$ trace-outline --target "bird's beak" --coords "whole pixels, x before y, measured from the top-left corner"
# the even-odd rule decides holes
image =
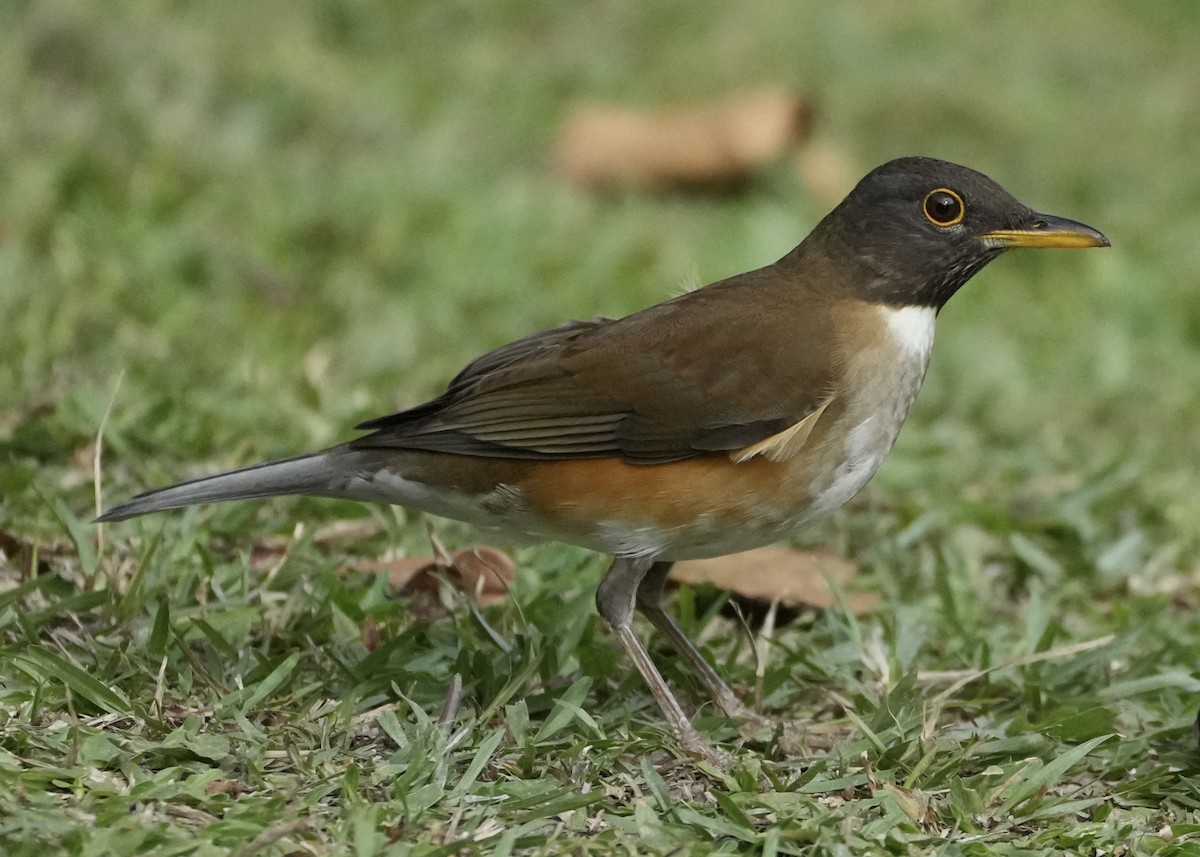
[[[980,239],[996,247],[1073,248],[1107,247],[1112,245],[1107,237],[1094,228],[1069,219],[1043,214],[1034,214],[1026,223],[1018,228],[995,230],[979,235]]]

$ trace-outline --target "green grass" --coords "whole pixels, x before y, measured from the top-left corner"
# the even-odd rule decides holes
[[[1200,854],[1200,765],[1192,729],[1199,694],[1200,510],[1194,483],[1200,454],[1199,140],[1200,12],[1192,2],[1055,4],[422,3],[18,0],[0,5],[0,606],[0,851],[8,855],[597,853]],[[480,351],[565,318],[631,312],[677,291],[773,260],[795,244],[825,210],[784,162],[737,195],[581,195],[556,180],[550,154],[556,123],[574,101],[698,101],[764,83],[793,84],[818,99],[818,136],[862,170],[897,154],[935,154],[985,170],[1034,207],[1094,223],[1114,240],[1111,252],[1017,254],[990,267],[945,309],[928,383],[891,459],[853,508],[798,538],[806,545],[832,544],[864,569],[857,586],[886,596],[874,615],[806,614],[776,631],[760,688],[767,711],[838,726],[838,744],[791,758],[769,744],[742,747],[730,773],[701,770],[678,756],[653,701],[594,618],[592,594],[604,560],[554,544],[517,550],[521,572],[512,603],[476,615],[450,593],[452,619],[422,621],[373,574],[344,570],[356,559],[428,550],[423,519],[404,511],[301,499],[211,507],[94,530],[91,446],[110,400],[101,484],[108,503],[149,485],[346,439],[355,421],[423,400]],[[703,593],[680,593],[684,626],[749,699],[757,685],[746,637]],[[374,535],[353,542],[314,539],[319,526],[344,517],[373,523]],[[656,643],[669,681],[693,704],[701,693]],[[705,708],[696,721],[713,739],[735,748],[735,731]],[[447,544],[470,544],[470,530],[438,521]],[[457,676],[462,705],[438,717]],[[369,618],[381,636],[373,652],[360,639]],[[286,555],[254,549],[282,534]]]

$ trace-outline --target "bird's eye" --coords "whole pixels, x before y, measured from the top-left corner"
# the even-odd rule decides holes
[[[965,213],[965,207],[962,199],[955,191],[945,188],[938,188],[927,194],[923,203],[923,210],[926,217],[933,225],[944,228],[956,225],[963,220]]]

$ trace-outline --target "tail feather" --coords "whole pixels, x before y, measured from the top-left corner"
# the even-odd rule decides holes
[[[330,460],[335,453],[327,451],[252,465],[142,493],[100,515],[95,522],[119,521],[153,512],[206,503],[294,494],[338,496],[340,492],[336,488],[339,482],[344,484]]]

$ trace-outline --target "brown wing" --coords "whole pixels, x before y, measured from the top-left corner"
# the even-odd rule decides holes
[[[798,347],[828,326],[826,304],[810,294],[803,300],[785,285],[765,282],[772,269],[764,269],[715,284],[619,320],[601,319],[572,323],[521,339],[478,358],[458,374],[441,397],[415,408],[360,425],[374,432],[354,442],[358,447],[390,447],[520,459],[619,457],[634,463],[661,463],[721,452],[732,453],[740,460],[758,453],[776,455],[799,446],[837,386],[836,369],[828,350]],[[803,432],[792,429],[811,415]]]

